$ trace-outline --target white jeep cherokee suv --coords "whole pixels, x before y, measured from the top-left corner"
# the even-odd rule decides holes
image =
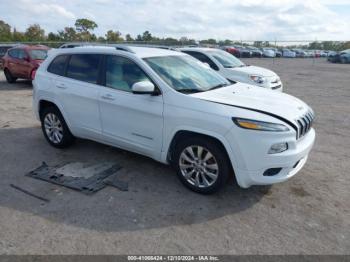
[[[274,72],[268,69],[260,67],[247,65],[237,58],[231,54],[225,51],[219,49],[211,48],[199,48],[195,47],[193,48],[180,48],[179,50],[192,56],[211,67],[214,70],[227,79],[231,81],[240,82],[258,86],[265,88],[283,92],[283,85],[281,81],[279,76]]]
[[[163,163],[168,163],[174,166],[181,181],[192,190],[202,193],[212,193],[224,185],[230,175],[234,175],[239,185],[244,188],[254,185],[270,184],[284,181],[293,176],[304,166],[315,139],[315,130],[311,127],[315,115],[311,108],[298,99],[289,95],[241,83],[231,84],[224,78],[192,57],[184,53],[152,48],[117,45],[113,47],[83,47],[53,50],[38,70],[34,82],[33,107],[37,117],[41,122],[43,134],[51,145],[58,148],[66,147],[73,143],[75,137],[86,138],[145,155]]]

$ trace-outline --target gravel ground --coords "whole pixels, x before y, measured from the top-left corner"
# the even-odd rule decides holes
[[[241,189],[234,185],[229,185],[217,195],[203,196],[190,192],[182,186],[171,169],[148,158],[89,141],[79,140],[71,149],[59,150],[50,147],[44,138],[31,110],[32,88],[30,82],[20,81],[11,85],[6,83],[2,74],[0,80],[0,254],[227,254],[350,254],[350,149],[350,65],[330,64],[323,59],[316,60],[315,64],[309,59],[248,59],[247,63],[270,68],[279,74],[285,85],[285,92],[297,96],[312,106],[317,116],[315,127],[317,134],[316,144],[304,169],[295,177],[289,181],[269,187],[253,187],[249,189]],[[129,191],[125,192],[109,187],[91,196],[23,176],[38,166],[44,161],[50,165],[60,165],[72,162],[86,162],[94,164],[106,161],[116,162],[124,167],[119,177],[129,183]],[[49,199],[48,204],[11,188],[9,184],[14,184]]]

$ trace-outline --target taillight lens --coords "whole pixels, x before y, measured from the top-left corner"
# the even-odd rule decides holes
[[[38,70],[34,69],[31,74],[31,79],[34,80],[35,79],[36,71]]]

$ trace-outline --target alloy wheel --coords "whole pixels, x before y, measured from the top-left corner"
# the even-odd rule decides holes
[[[187,182],[194,186],[201,188],[211,187],[216,181],[218,177],[219,173],[219,167],[217,161],[212,153],[207,149],[201,146],[197,145],[193,145],[185,148],[180,155],[179,161],[179,165],[182,176],[183,175]]]
[[[50,141],[55,144],[59,144],[62,140],[63,136],[63,127],[61,122],[58,117],[54,114],[53,113],[49,113],[45,116],[44,121],[44,126],[46,134]]]

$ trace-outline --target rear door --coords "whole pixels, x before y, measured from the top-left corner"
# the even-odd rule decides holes
[[[15,60],[16,66],[16,72],[17,72],[19,77],[26,78],[28,78],[30,74],[28,74],[28,70],[30,70],[31,66],[30,62],[28,62],[28,55],[24,49],[18,49],[18,59]]]
[[[133,61],[125,57],[114,55],[106,55],[104,66],[103,77],[105,86],[101,87],[99,95],[101,118],[104,137],[112,143],[129,150],[150,156],[155,158],[159,158],[162,146],[163,114],[163,99],[162,95],[147,95],[133,94],[131,88],[134,83],[141,81],[152,81],[150,77]]]
[[[21,76],[19,70],[18,71],[19,53],[19,49],[15,48],[17,49],[12,49],[8,51],[8,55],[9,57],[7,61],[6,66],[9,70],[12,75],[12,76],[16,77],[20,77]]]
[[[65,115],[68,119],[71,129],[80,136],[93,139],[95,138],[100,139],[101,130],[101,126],[98,101],[99,86],[98,86],[100,70],[100,62],[103,55],[97,54],[73,54],[69,56],[65,71],[64,76],[57,76],[55,80],[56,95],[63,108]]]

